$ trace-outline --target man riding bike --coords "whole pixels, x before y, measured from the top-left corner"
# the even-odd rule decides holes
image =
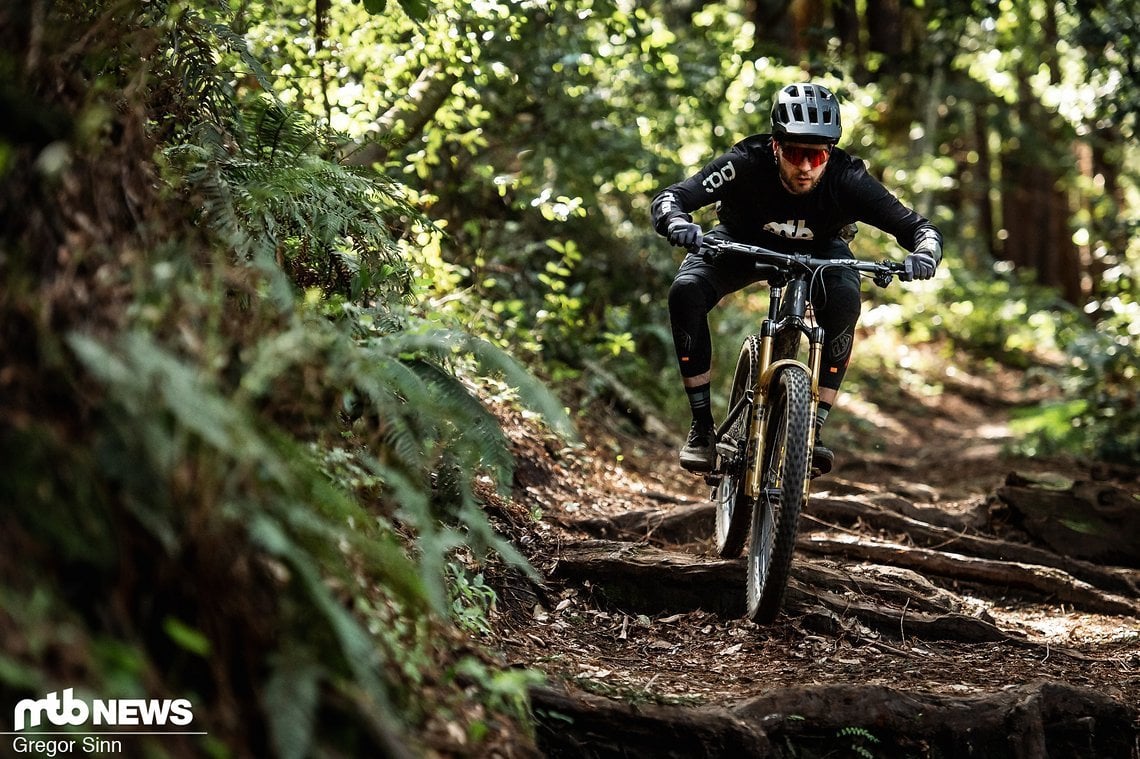
[[[828,88],[807,82],[785,86],[776,94],[771,113],[771,133],[750,136],[685,180],[663,189],[652,202],[652,226],[673,245],[688,249],[669,292],[669,311],[676,354],[694,420],[680,455],[681,466],[693,472],[709,472],[715,463],[710,385],[712,350],[708,313],[725,296],[763,279],[751,260],[728,254],[710,260],[697,253],[705,233],[692,219],[691,212],[717,202],[719,224],[707,234],[711,237],[828,259],[853,258],[848,245],[856,222],[866,222],[892,235],[906,251],[904,281],[932,278],[942,258],[942,235],[932,223],[904,205],[867,171],[864,162],[835,147],[842,133],[838,103]],[[832,470],[834,453],[820,443],[819,432],[834,404],[851,355],[855,327],[861,309],[860,278],[855,270],[826,268],[811,297],[815,315],[825,334],[812,466],[822,474]]]

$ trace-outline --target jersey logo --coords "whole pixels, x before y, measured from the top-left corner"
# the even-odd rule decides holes
[[[713,172],[701,181],[707,193],[711,193],[725,184],[732,181],[736,176],[736,170],[733,163],[730,161],[722,168]]]
[[[814,239],[814,232],[808,227],[803,219],[797,220],[789,220],[783,223],[775,222],[769,222],[764,225],[763,229],[768,232],[781,237],[797,240],[810,240]]]

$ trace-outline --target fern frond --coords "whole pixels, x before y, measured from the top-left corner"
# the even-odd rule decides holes
[[[301,288],[318,287],[328,293],[356,299],[380,297],[397,301],[408,293],[411,279],[395,239],[408,224],[432,225],[404,197],[399,184],[389,178],[342,165],[322,157],[322,150],[331,155],[331,136],[320,133],[303,113],[290,109],[272,94],[241,97],[231,84],[232,73],[218,64],[217,48],[237,56],[268,93],[273,93],[268,77],[239,36],[223,24],[208,24],[189,10],[178,15],[167,30],[171,46],[165,62],[181,82],[183,113],[166,153],[184,177],[183,191],[200,202],[203,224],[235,251],[237,259],[265,266],[277,261]]]
[[[576,431],[562,403],[548,388],[504,350],[486,340],[458,330],[440,329],[425,322],[418,325],[418,330],[410,329],[385,339],[391,342],[389,349],[411,354],[423,353],[440,362],[446,362],[458,356],[468,356],[475,361],[481,373],[487,376],[499,376],[508,385],[516,389],[522,404],[536,411],[549,426],[559,434],[571,440],[576,438]]]

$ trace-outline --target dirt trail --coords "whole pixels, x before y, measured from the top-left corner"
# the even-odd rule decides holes
[[[512,430],[520,462],[513,502],[504,506],[504,525],[547,579],[543,587],[501,577],[497,640],[509,664],[541,669],[550,679],[533,693],[542,749],[550,756],[1060,756],[1139,757],[1140,691],[1140,571],[1066,557],[1033,541],[1010,520],[1010,507],[996,496],[1010,473],[1089,480],[1089,470],[1071,461],[1009,458],[1002,452],[1012,377],[959,377],[921,407],[921,418],[892,416],[892,409],[858,404],[830,432],[842,457],[836,475],[816,481],[804,515],[784,611],[774,623],[762,627],[742,619],[743,564],[717,558],[710,544],[712,513],[703,481],[675,467],[675,441],[656,439],[631,425],[620,409],[583,424],[586,446],[571,450],[537,437],[517,418]],[[1105,486],[1130,495],[1140,491],[1135,472],[1120,474]]]

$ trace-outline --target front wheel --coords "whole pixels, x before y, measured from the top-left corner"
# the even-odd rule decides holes
[[[762,461],[762,488],[753,510],[747,561],[747,583],[748,617],[759,623],[771,622],[779,612],[788,578],[800,514],[808,490],[811,399],[809,377],[799,366],[789,366],[778,375],[771,390],[768,406],[769,417]]]
[[[745,492],[745,478],[750,454],[748,437],[752,424],[755,405],[748,403],[719,442],[721,477],[714,494],[716,512],[715,537],[717,554],[723,558],[737,558],[743,549],[752,509],[752,500]],[[760,339],[753,334],[745,340],[740,353],[730,395],[728,409],[732,411],[755,385],[759,369]]]

